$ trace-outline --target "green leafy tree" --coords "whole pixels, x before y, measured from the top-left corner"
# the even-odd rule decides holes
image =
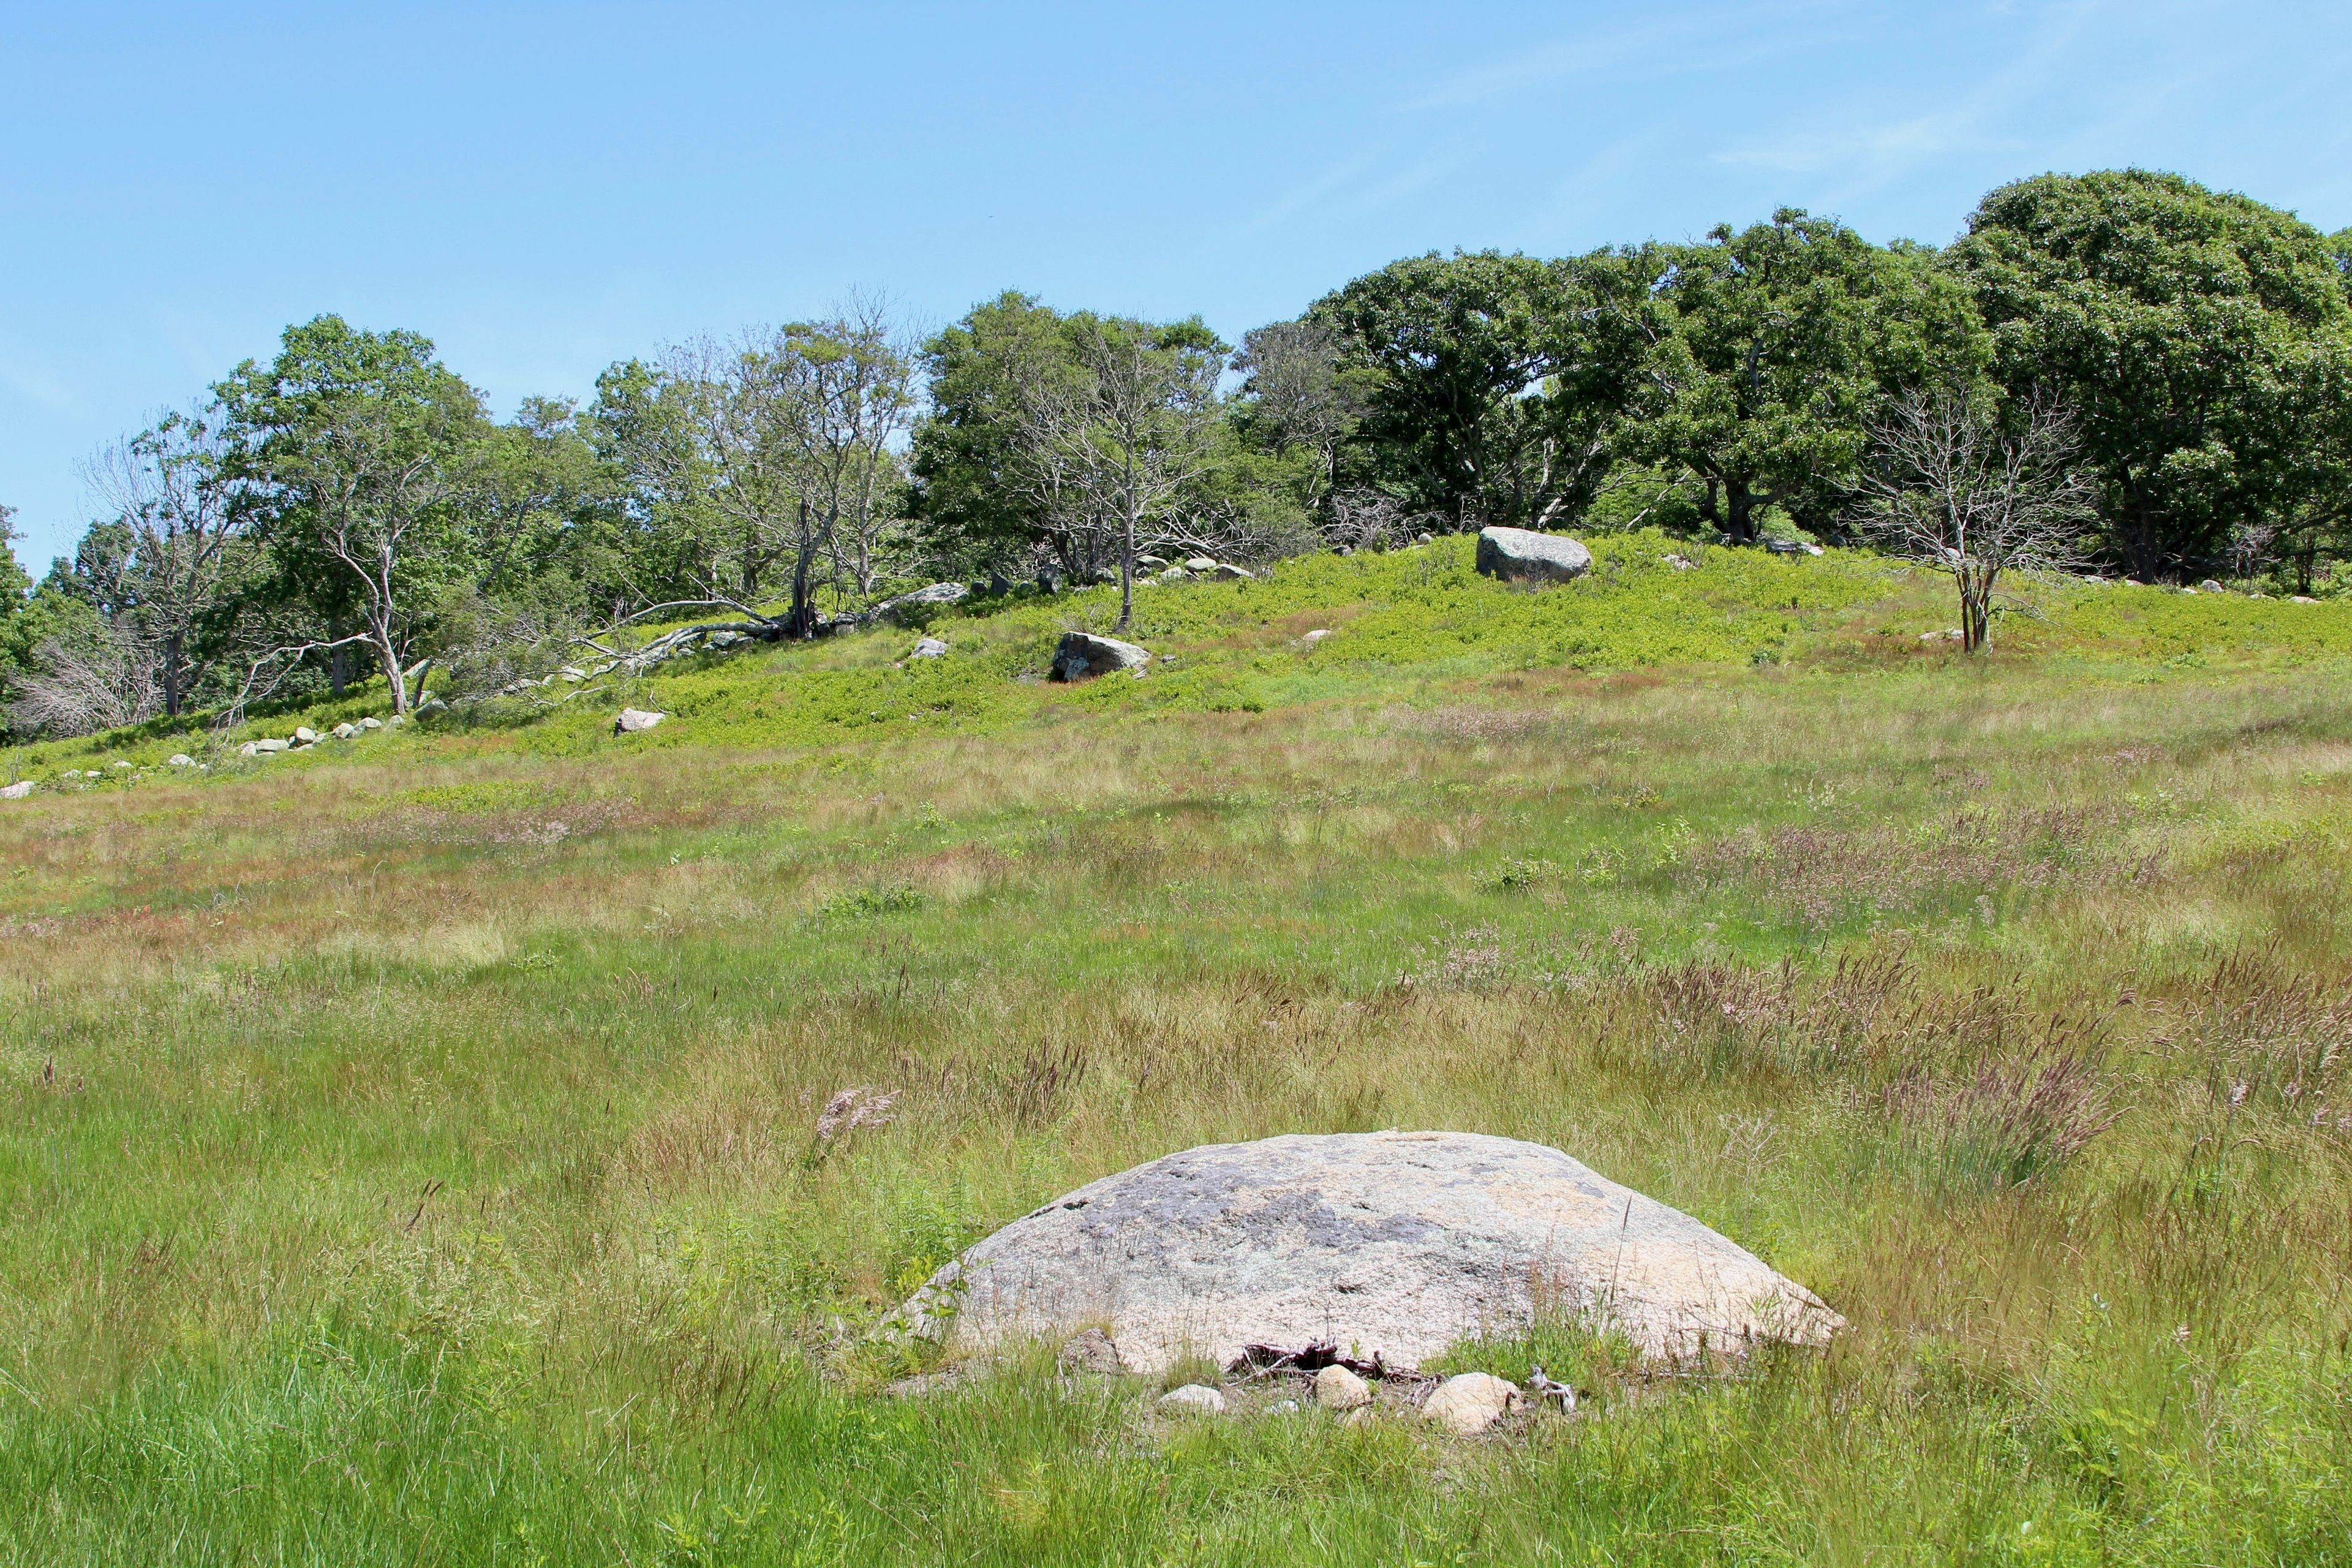
[[[1363,410],[1354,430],[1375,483],[1418,510],[1444,514],[1459,529],[1494,523],[1543,529],[1580,514],[1607,475],[1615,435],[1655,330],[1651,307],[1626,257],[1609,253],[1552,262],[1488,251],[1405,258],[1354,281],[1315,304],[1308,317],[1334,331]]]
[[[1023,424],[1027,405],[1040,385],[1058,382],[1076,386],[1085,379],[1062,315],[1031,296],[1008,290],[928,340],[919,359],[929,391],[929,408],[914,431],[911,451],[912,492],[908,502],[920,537],[935,560],[960,568],[1024,567],[1057,528],[1056,497],[1032,480]],[[1060,552],[1063,569],[1076,572],[1090,564]]]
[[[1953,254],[1994,334],[1997,374],[2011,393],[2047,396],[2070,409],[2084,461],[2098,477],[2108,548],[2126,568],[2144,576],[2199,573],[2222,557],[2235,528],[2285,513],[2333,508],[2296,470],[2303,452],[2342,398],[2342,367],[2352,333],[2343,250],[2289,214],[2167,174],[2129,170],[2028,178],[1985,196]]]
[[[410,647],[427,627],[434,602],[468,574],[467,513],[468,453],[488,427],[478,394],[436,359],[430,341],[412,331],[370,332],[331,315],[286,330],[278,356],[267,366],[248,360],[216,388],[235,446],[234,471],[248,489],[257,534],[282,563],[281,581],[349,597],[361,626],[352,637],[373,655],[386,680],[394,713],[410,710]]]
[[[1815,527],[1832,523],[1869,440],[1871,420],[1888,395],[1934,380],[1969,380],[1983,363],[1986,345],[1965,291],[1917,247],[1879,248],[1834,221],[1786,208],[1741,231],[1719,226],[1699,245],[1656,245],[1634,255],[1660,311],[1639,318],[1651,342],[1637,412],[1622,447],[1629,457],[1690,475],[1700,487],[1699,517],[1737,542],[1757,540],[1764,509],[1774,506]]]

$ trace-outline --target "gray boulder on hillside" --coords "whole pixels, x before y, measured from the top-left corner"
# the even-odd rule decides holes
[[[1475,557],[1475,571],[1502,580],[1567,581],[1586,574],[1591,566],[1591,554],[1583,544],[1568,537],[1508,527],[1487,527],[1479,531]]]
[[[1390,1131],[1366,1134],[1292,1135],[1177,1152],[1077,1189],[996,1232],[940,1269],[901,1310],[911,1331],[965,1351],[1067,1333],[1081,1324],[1105,1327],[1130,1371],[1156,1374],[1191,1353],[1233,1364],[1252,1346],[1334,1345],[1354,1356],[1413,1367],[1464,1336],[1511,1332],[1549,1310],[1617,1328],[1651,1358],[1672,1361],[1712,1352],[1739,1354],[1761,1341],[1822,1346],[1845,1321],[1811,1293],[1698,1221],[1599,1175],[1555,1148],[1478,1133]]]
[[[1076,681],[1120,670],[1140,671],[1151,660],[1149,651],[1136,645],[1094,634],[1075,631],[1065,634],[1058,644],[1052,666],[1051,678],[1057,681]]]
[[[616,717],[614,728],[614,735],[643,732],[657,727],[667,715],[661,712],[625,708]]]
[[[866,614],[865,619],[898,618],[902,611],[928,606],[957,604],[968,596],[971,589],[963,583],[948,582],[936,584],[896,597],[875,606]]]

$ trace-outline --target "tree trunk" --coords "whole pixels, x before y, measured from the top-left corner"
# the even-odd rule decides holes
[[[1740,479],[1729,479],[1726,484],[1727,512],[1726,531],[1736,543],[1753,542],[1757,537],[1754,513],[1759,499]]]
[[[186,679],[183,635],[175,632],[165,638],[163,679],[165,711],[167,716],[176,718],[181,714],[185,696]]]
[[[1129,629],[1131,621],[1134,559],[1136,554],[1137,521],[1135,506],[1131,495],[1126,512],[1120,561],[1121,608],[1117,629],[1123,632]]]
[[[409,710],[409,694],[404,673],[387,630],[378,627],[372,632],[371,642],[387,680],[394,716],[405,715]]]

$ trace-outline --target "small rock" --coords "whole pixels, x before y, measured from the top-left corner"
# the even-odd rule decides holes
[[[1214,567],[1213,575],[1220,580],[1255,580],[1255,574],[1242,567],[1229,563],[1219,563]]]
[[[1479,574],[1505,580],[1567,581],[1584,574],[1591,568],[1591,554],[1582,543],[1566,537],[1515,528],[1489,527],[1479,531],[1475,567]]]
[[[1181,583],[1190,580],[1192,574],[1182,565],[1171,565],[1154,574],[1152,581],[1164,584],[1172,583]]]
[[[1302,640],[1311,646],[1333,635],[1332,630],[1326,628],[1317,628],[1306,633]]]
[[[25,798],[31,794],[35,786],[35,780],[23,780],[0,788],[0,798],[12,800]]]
[[[196,765],[194,759],[185,753],[173,753],[167,761],[167,765],[173,767],[189,767]]]
[[[1058,1364],[1064,1373],[1118,1375],[1125,1371],[1117,1345],[1101,1328],[1088,1328],[1067,1342],[1062,1348],[1057,1358]]]
[[[2315,597],[2306,595],[2297,595],[2289,596],[2290,602],[2299,604],[2316,604],[2322,602]]]
[[[382,721],[373,717],[365,717],[357,721],[359,728],[365,731],[374,731],[381,730],[383,726]]]
[[[1086,632],[1068,632],[1061,638],[1052,664],[1051,679],[1066,682],[1076,681],[1118,670],[1140,670],[1150,663],[1150,652],[1137,645]]]
[[[1662,563],[1677,571],[1686,571],[1695,569],[1697,563],[1680,554],[1671,552],[1660,558]]]
[[[1182,563],[1186,572],[1199,574],[1211,574],[1216,571],[1219,563],[1213,559],[1203,556],[1196,556],[1188,559]]]
[[[297,727],[291,738],[296,744],[306,745],[315,743],[320,738],[318,732],[306,726]]]
[[[1486,1373],[1474,1373],[1450,1377],[1431,1394],[1421,1411],[1424,1418],[1438,1422],[1458,1436],[1474,1436],[1484,1431],[1519,1405],[1521,1391],[1510,1382]]]
[[[1313,1393],[1317,1403],[1325,1408],[1335,1411],[1348,1411],[1368,1405],[1372,1401],[1373,1394],[1368,1383],[1346,1367],[1333,1363],[1319,1370],[1313,1380]]]
[[[2205,593],[2219,594],[2225,592],[2224,586],[2217,580],[2209,579],[2201,582],[2198,584],[2199,589]]]
[[[720,630],[709,633],[706,640],[706,647],[714,649],[722,649],[733,647],[746,640],[746,634],[730,630]]]
[[[273,738],[265,738],[248,742],[253,751],[247,754],[272,754],[290,749],[290,742]]]
[[[1113,585],[1120,581],[1120,574],[1110,566],[1095,567],[1087,575],[1088,582],[1095,585]]]
[[[910,654],[908,658],[928,659],[944,657],[949,650],[948,646],[942,640],[933,637],[924,637],[919,641]]]
[[[635,733],[652,730],[660,724],[667,715],[663,712],[641,710],[625,707],[615,718],[614,734]]]
[[[1139,554],[1136,557],[1135,563],[1138,568],[1152,571],[1163,570],[1171,563],[1166,559],[1153,554]]]
[[[110,764],[110,768],[117,770],[131,770],[134,764],[123,760],[114,760]]]
[[[1434,542],[1433,535],[1426,531],[1416,535],[1415,543],[1425,545]]]
[[[428,713],[446,710],[447,704],[439,697],[428,698],[414,710],[415,715],[420,717]]]
[[[333,738],[340,741],[348,741],[362,732],[356,725],[346,722],[338,724],[331,732]]]
[[[1221,1392],[1206,1385],[1193,1384],[1181,1386],[1162,1395],[1157,1403],[1162,1408],[1180,1414],[1194,1414],[1212,1415],[1224,1413],[1228,1404]]]

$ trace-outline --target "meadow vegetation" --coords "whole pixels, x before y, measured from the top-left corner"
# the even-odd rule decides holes
[[[1071,689],[1039,679],[1060,628],[1110,624],[1118,591],[973,600],[929,618],[949,656],[905,663],[911,628],[717,655],[540,713],[492,705],[268,760],[167,723],[0,752],[37,791],[0,809],[0,1561],[115,1563],[2303,1563],[2352,1560],[2352,606],[2062,582],[1974,657],[1944,639],[1948,589],[1866,554],[1775,557],[1632,533],[1596,539],[1590,578],[1535,593],[1475,577],[1468,542],[1286,562],[1262,581],[1139,590],[1133,634],[1168,661]],[[1045,1355],[916,1399],[885,1391],[929,1362],[883,1330],[896,1303],[960,1247],[1062,1190],[1202,1142],[1396,1126],[1533,1138],[1699,1217],[1820,1292],[1853,1323],[1833,1348],[1685,1378],[1647,1373],[1571,1322],[1454,1352],[1461,1367],[1573,1369],[1583,1405],[1476,1443],[1302,1412],[1185,1423],[1153,1414],[1148,1386],[1060,1379]],[[819,1138],[826,1101],[857,1086],[897,1095],[888,1122]],[[359,683],[267,729],[383,710]],[[646,735],[609,732],[623,700],[674,715]]]

